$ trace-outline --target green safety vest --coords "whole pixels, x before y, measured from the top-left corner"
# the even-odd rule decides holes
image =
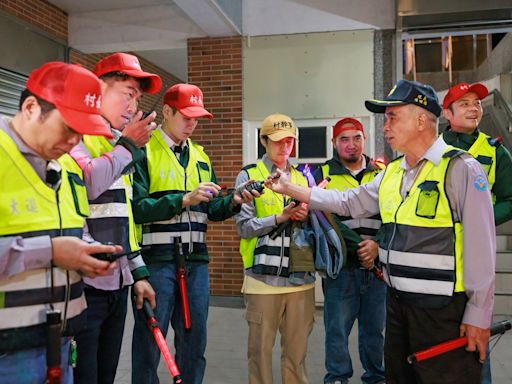
[[[337,189],[343,191],[349,190],[370,182],[375,178],[375,176],[385,169],[385,165],[379,162],[375,162],[375,166],[372,166],[373,164],[365,170],[360,183],[349,173],[345,173],[339,174],[331,172],[331,168],[328,162],[321,166],[323,177],[329,176],[332,180],[327,184],[326,189]],[[341,222],[349,228],[356,232],[362,239],[370,239],[374,237],[378,231],[381,225],[380,215],[376,215],[368,218],[353,218],[349,216],[344,216],[340,217]]]
[[[462,241],[462,224],[453,220],[451,205],[445,190],[446,173],[451,160],[464,152],[448,145],[438,166],[429,161],[426,162],[415,180],[406,198],[402,199],[400,192],[404,171],[400,166],[401,158],[396,159],[388,165],[379,189],[379,203],[383,235],[379,245],[379,259],[383,264],[386,281],[402,299],[415,306],[438,307],[449,303],[454,292],[464,292],[463,274]]]
[[[252,269],[254,273],[268,275],[272,275],[288,277],[290,273],[289,249],[290,245],[290,231],[283,231],[275,240],[271,240],[268,234],[259,237],[247,238],[242,238],[240,244],[240,251],[245,269]],[[285,196],[266,189],[263,195],[254,199],[254,203],[256,211],[256,217],[260,218],[280,214],[283,210],[287,201]],[[269,172],[263,161],[242,168],[248,173],[249,179],[256,180],[265,180],[269,176]],[[293,167],[291,167],[291,183],[308,187],[308,182],[304,175]]]
[[[187,142],[189,159],[186,169],[180,164],[175,154],[168,146],[159,130],[155,130],[150,140],[146,146],[147,162],[150,183],[149,188],[149,198],[159,198],[167,194],[186,193],[191,191],[198,187],[201,182],[212,182],[212,169],[210,161],[202,146],[195,144],[189,138]],[[167,220],[143,224],[142,229],[142,244],[149,247],[144,252],[145,257],[153,254],[169,254],[174,257],[175,250],[172,244],[175,238],[180,238],[186,258],[191,254],[207,255],[206,240],[208,213],[208,206],[205,202],[197,205],[185,208],[181,213]]]
[[[52,238],[62,236],[82,237],[84,218],[88,213],[87,195],[80,168],[68,154],[58,159],[61,166],[61,184],[57,192],[45,184],[19,151],[15,143],[4,131],[0,130],[0,182],[2,186],[0,190],[0,237],[20,236],[26,238],[45,236]],[[78,272],[49,266],[30,269],[7,278],[0,280],[0,353],[43,346],[46,344],[45,315],[50,303],[66,317],[68,323],[64,334],[74,334],[84,325],[86,304],[81,277]]]
[[[90,201],[90,215],[87,220],[89,232],[95,240],[102,242],[110,242],[122,246],[125,252],[131,251],[134,252],[139,250],[136,235],[136,229],[131,206],[131,202],[133,191],[131,175],[122,175],[109,186],[108,190],[95,199]],[[83,142],[93,158],[98,158],[103,154],[112,151],[113,147],[105,137],[84,135]],[[132,270],[140,266],[144,265],[141,258],[133,258],[130,266]],[[138,260],[140,265],[133,265],[133,262]]]

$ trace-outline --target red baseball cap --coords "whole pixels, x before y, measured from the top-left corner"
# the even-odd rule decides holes
[[[177,109],[181,114],[188,118],[192,118],[207,117],[212,120],[213,115],[204,108],[202,91],[197,86],[190,84],[175,84],[166,91],[164,95],[164,104],[166,104]]]
[[[159,91],[162,87],[162,83],[161,79],[158,75],[142,71],[141,66],[137,57],[133,55],[125,53],[114,53],[104,58],[97,62],[93,70],[94,73],[99,77],[105,74],[113,72],[121,72],[126,74],[135,78],[148,78],[150,81],[150,86],[145,92],[153,94]]]
[[[100,109],[101,105],[101,87],[98,78],[90,71],[78,65],[61,62],[49,62],[31,72],[26,85],[27,89],[36,96],[50,103],[54,104],[68,126],[80,134],[99,135],[112,138],[112,134],[101,115]]]
[[[336,138],[338,135],[344,131],[351,130],[358,130],[362,132],[364,139],[365,137],[364,128],[360,121],[357,121],[359,120],[352,118],[348,117],[340,120],[333,126],[333,134],[332,139]]]
[[[459,99],[464,95],[469,92],[475,93],[481,101],[483,99],[489,94],[488,90],[486,86],[480,83],[476,83],[472,85],[462,82],[449,89],[443,101],[443,109],[447,109],[451,104]]]

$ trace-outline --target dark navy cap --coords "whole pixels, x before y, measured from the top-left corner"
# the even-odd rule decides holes
[[[374,113],[384,113],[387,106],[396,106],[408,104],[413,104],[425,109],[432,113],[437,117],[439,117],[442,109],[439,103],[437,95],[434,89],[429,85],[423,84],[418,82],[405,80],[400,80],[391,90],[387,97],[383,100],[366,100],[365,105],[368,110]]]

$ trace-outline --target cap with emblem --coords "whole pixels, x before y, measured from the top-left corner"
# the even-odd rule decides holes
[[[449,89],[443,101],[443,109],[447,109],[451,104],[459,99],[467,93],[471,92],[476,94],[480,100],[484,99],[489,93],[487,87],[481,83],[477,83],[470,85],[464,82],[462,82]]]
[[[179,83],[172,86],[164,93],[164,104],[168,105],[175,108],[183,115],[188,118],[192,118],[207,117],[212,120],[213,115],[204,108],[203,99],[203,94],[199,87],[192,84]]]
[[[158,92],[162,87],[162,83],[161,79],[158,75],[146,72],[141,69],[141,66],[137,57],[133,55],[125,53],[114,53],[104,58],[97,62],[93,70],[94,73],[99,77],[108,73],[115,72],[121,72],[135,78],[148,78],[150,82],[149,88],[143,91],[152,94]]]
[[[90,71],[78,65],[59,62],[49,62],[38,68],[31,73],[27,81],[27,89],[34,95],[56,106],[66,124],[80,134],[99,135],[112,139],[112,134],[101,116],[101,87],[98,78]]]
[[[295,124],[291,118],[285,115],[281,114],[273,114],[268,116],[263,120],[260,131],[260,137],[265,136],[269,137],[273,141],[278,141],[283,139],[289,137],[297,138],[297,129]]]
[[[400,80],[391,90],[387,97],[383,100],[366,100],[365,105],[368,110],[375,113],[385,113],[386,108],[392,106],[397,106],[409,104],[413,104],[425,109],[432,113],[437,117],[439,117],[441,113],[441,109],[436,92],[431,86],[419,82],[404,80]]]

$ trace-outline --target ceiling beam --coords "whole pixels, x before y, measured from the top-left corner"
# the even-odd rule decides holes
[[[184,15],[180,8],[173,4],[161,5],[75,13],[69,15],[69,42],[71,46],[86,53],[108,52],[115,51],[139,51],[161,49],[185,48],[187,38],[194,37],[203,37],[207,35],[205,31]]]
[[[216,37],[225,36],[241,35],[242,33],[234,21],[227,15],[219,4],[214,0],[174,0],[174,3],[181,8],[184,13],[196,24],[204,30],[208,36]]]

